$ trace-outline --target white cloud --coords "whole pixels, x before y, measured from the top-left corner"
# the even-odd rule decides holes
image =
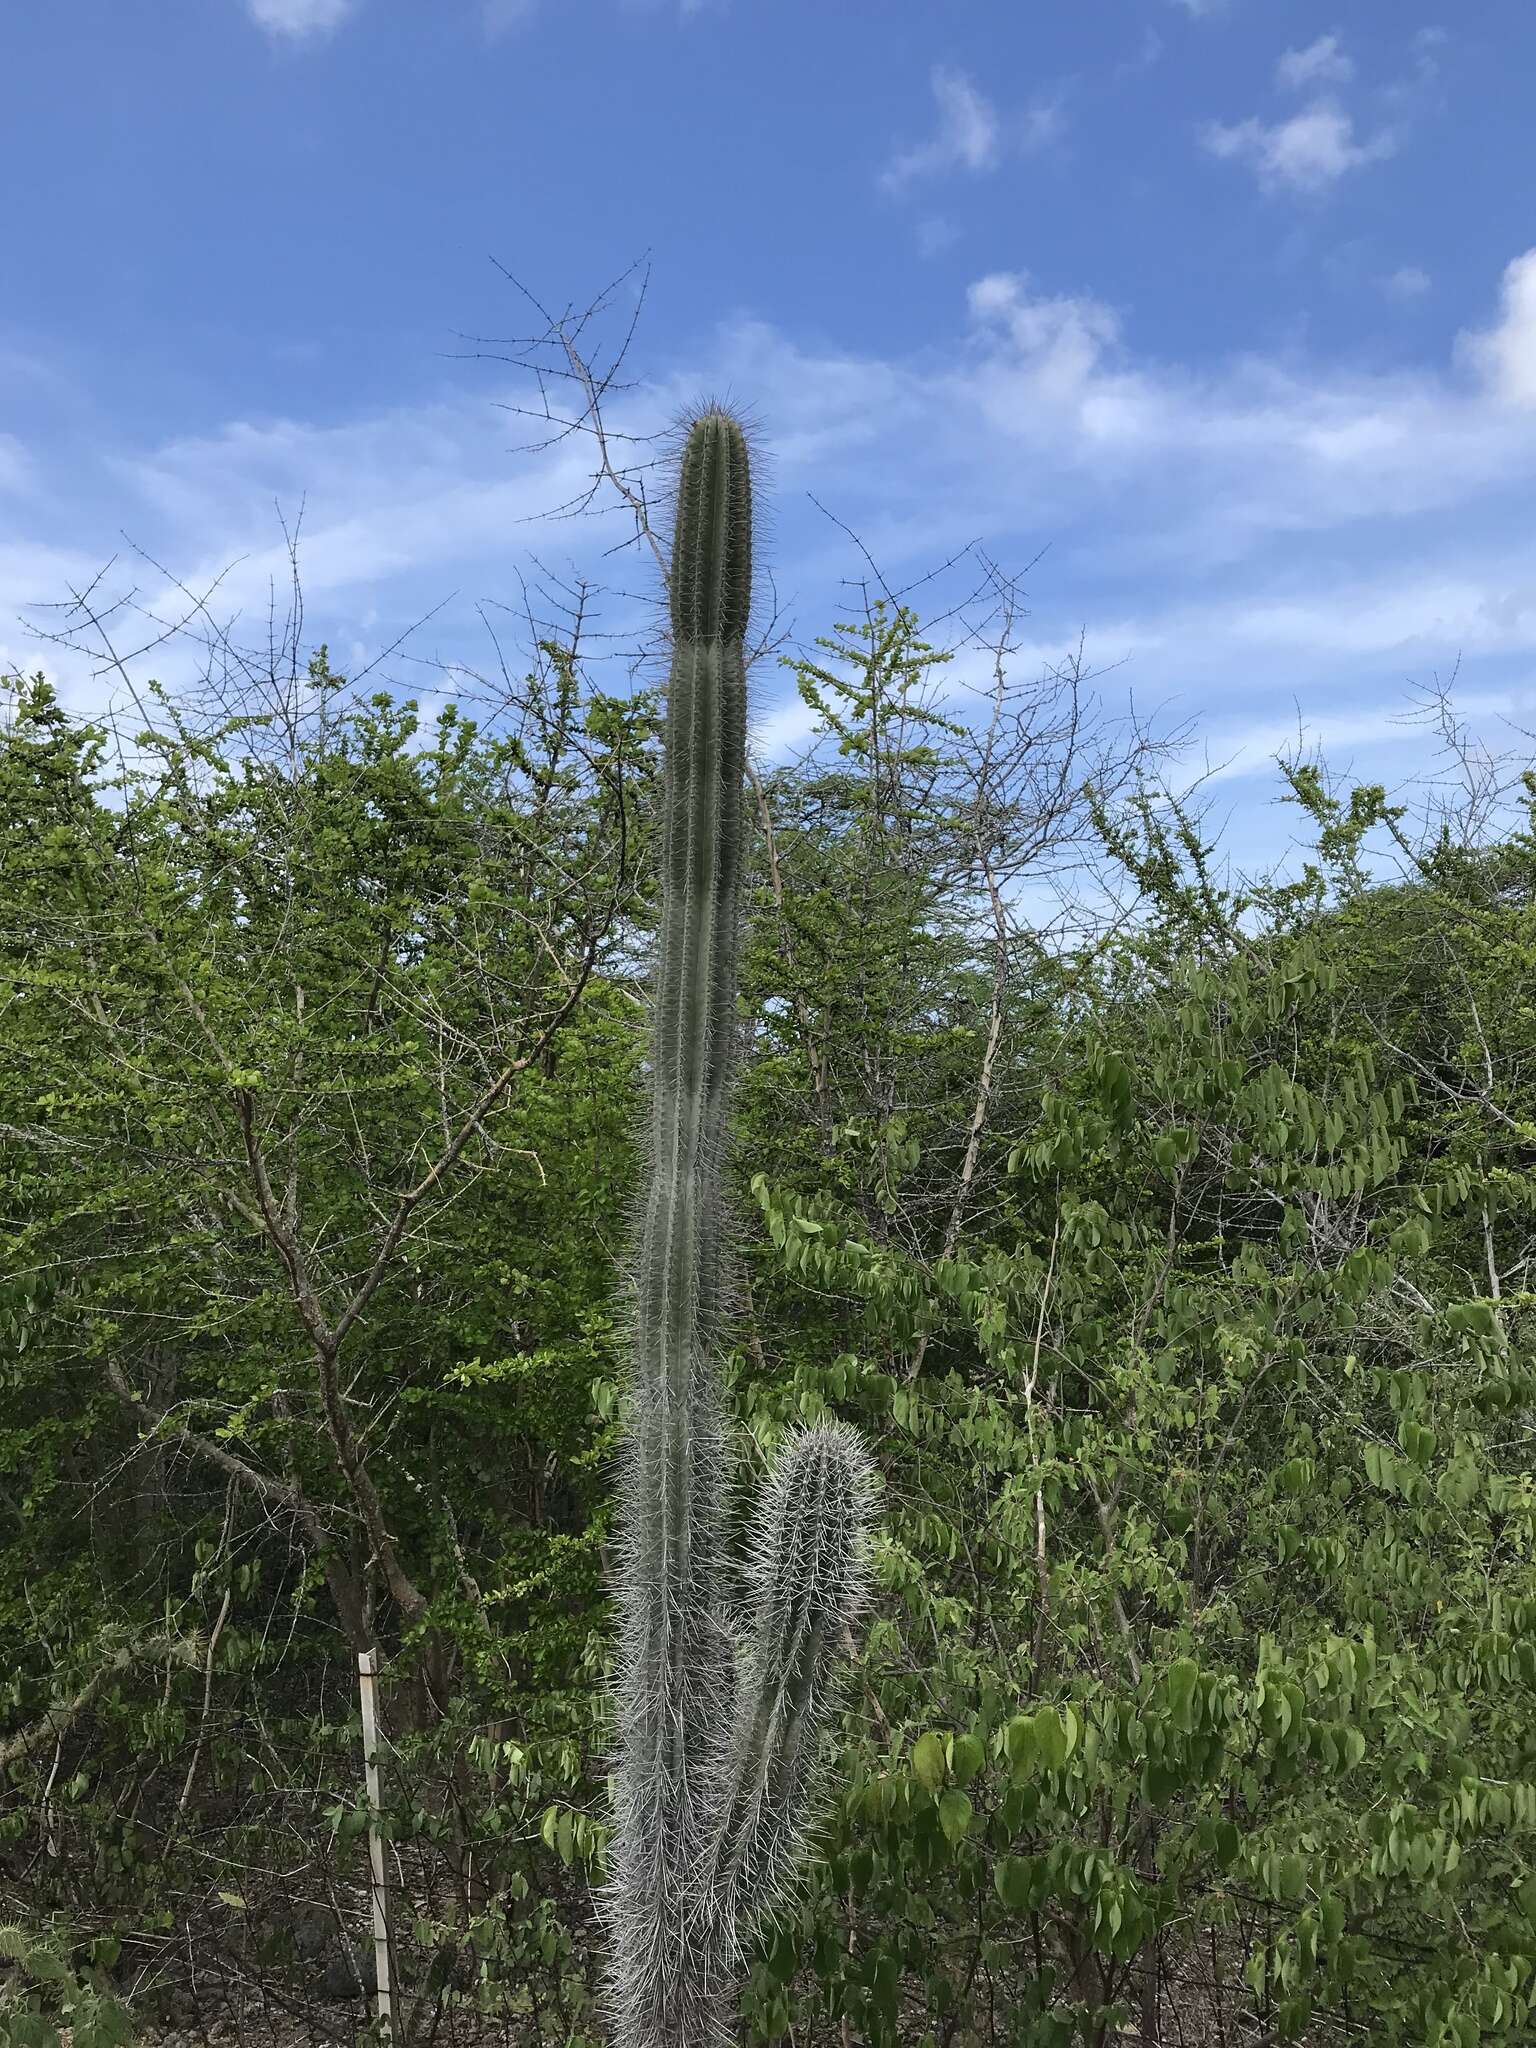
[[[1353,75],[1353,62],[1344,54],[1337,34],[1318,37],[1312,44],[1300,49],[1287,49],[1279,60],[1276,70],[1277,83],[1284,89],[1301,91],[1348,82]]]
[[[1500,618],[1536,563],[1509,546],[1536,478],[1536,415],[1513,414],[1486,385],[1438,368],[1389,373],[1255,355],[1191,368],[1138,356],[1116,311],[1090,294],[1051,293],[1010,272],[979,278],[969,294],[972,340],[960,354],[923,362],[802,351],[776,330],[748,321],[730,330],[711,380],[752,392],[762,418],[773,422],[776,494],[786,508],[810,490],[849,524],[893,576],[940,561],[978,535],[1026,560],[1050,543],[1040,580],[1066,608],[1063,647],[1086,619],[1096,655],[1108,632],[1136,656],[1140,682],[1179,688],[1237,672],[1261,689],[1293,675],[1297,661],[1394,663],[1411,642],[1415,660],[1449,659],[1480,602]],[[1308,628],[1293,588],[1274,594],[1282,572],[1315,593],[1378,571],[1381,558],[1415,602],[1454,574],[1461,597],[1399,624],[1384,603],[1372,615],[1370,651],[1349,646],[1360,591],[1351,586]],[[834,588],[848,566],[845,536],[831,525],[807,535],[796,576],[783,567],[780,589]],[[1155,608],[1124,613],[1127,590],[1158,592]],[[1274,628],[1269,643],[1238,626],[1243,616]],[[1514,644],[1489,633],[1482,642],[1492,651]]]
[[[816,715],[796,691],[766,713],[760,712],[753,716],[749,736],[749,748],[754,759],[767,764],[781,761],[801,750],[812,737]]]
[[[1255,116],[1236,124],[1211,123],[1202,132],[1203,145],[1217,157],[1247,163],[1267,191],[1282,188],[1311,193],[1325,192],[1348,172],[1393,155],[1398,138],[1388,129],[1367,138],[1357,137],[1352,116],[1330,98],[1319,98],[1286,120],[1267,125]]]
[[[354,11],[356,0],[247,0],[248,11],[254,22],[269,33],[298,41],[334,30]]]
[[[963,73],[937,66],[930,77],[939,117],[937,132],[929,141],[897,154],[883,172],[881,181],[890,189],[901,189],[912,179],[955,168],[976,172],[992,169],[1001,159],[1000,127],[994,106]]]
[[[1275,759],[1324,754],[1336,762],[1343,751],[1364,748],[1373,751],[1422,747],[1427,737],[1425,723],[1397,704],[1376,702],[1338,710],[1263,719],[1249,724],[1214,727],[1205,738],[1204,750],[1213,767],[1203,779],[1204,787],[1227,780],[1257,776],[1273,784]],[[1529,692],[1523,699],[1512,691],[1457,696],[1457,713],[1480,723],[1524,714],[1530,708]]]
[[[1508,268],[1499,320],[1460,345],[1478,375],[1469,386],[1443,372],[1369,373],[1253,356],[1192,370],[1134,355],[1118,312],[1094,295],[1045,292],[1020,272],[988,273],[968,289],[969,336],[957,353],[922,363],[802,350],[778,330],[747,320],[724,330],[715,354],[635,402],[634,431],[665,421],[693,387],[747,389],[773,430],[773,460],[786,500],[804,488],[846,494],[861,519],[873,508],[887,534],[917,557],[958,530],[1054,532],[1078,522],[1113,531],[1118,558],[1142,564],[1182,554],[1203,567],[1242,560],[1282,538],[1341,532],[1453,508],[1536,477],[1536,416],[1511,418],[1510,405],[1536,408],[1536,249]],[[115,481],[138,510],[112,522],[136,536],[195,535],[209,567],[254,544],[257,581],[273,566],[271,507],[276,498],[292,510],[307,489],[306,579],[317,596],[375,588],[407,570],[436,597],[469,566],[502,560],[505,535],[575,492],[587,458],[573,442],[538,463],[515,462],[484,429],[489,391],[339,425],[234,422],[214,437],[176,442],[115,464]],[[524,528],[529,548],[576,549],[580,528]],[[55,595],[34,577],[29,596]]]
[[[1410,659],[1419,651],[1452,643],[1470,654],[1524,652],[1536,647],[1536,576],[1529,563],[1489,560],[1481,577],[1411,574],[1391,570],[1370,578],[1338,578],[1307,596],[1279,595],[1237,608],[1216,624],[1231,641],[1267,648],[1356,657],[1399,655]]]
[[[482,0],[482,21],[486,34],[493,38],[520,28],[530,21],[537,10],[538,0]]]
[[[1513,407],[1536,409],[1536,248],[1511,261],[1503,275],[1500,318],[1486,331],[1466,333],[1459,340],[1462,355],[1484,379],[1494,397]]]
[[[1221,158],[1246,163],[1266,191],[1287,189],[1315,195],[1327,191],[1349,172],[1394,155],[1400,146],[1402,122],[1422,88],[1425,63],[1434,64],[1416,40],[1421,79],[1383,90],[1378,98],[1396,109],[1399,124],[1383,126],[1370,135],[1358,132],[1354,115],[1341,103],[1336,90],[1353,80],[1355,68],[1337,33],[1323,34],[1304,46],[1287,48],[1276,63],[1276,87],[1309,96],[1299,112],[1270,123],[1256,116],[1237,122],[1211,122],[1200,133],[1205,149]]]
[[[1428,273],[1417,265],[1403,266],[1381,278],[1380,287],[1387,295],[1401,300],[1410,301],[1424,296],[1431,289],[1432,281]]]
[[[1464,393],[1445,375],[1330,372],[1257,357],[1195,371],[1131,358],[1114,311],[1093,297],[1038,294],[1019,275],[982,278],[969,293],[978,358],[950,374],[949,385],[993,444],[987,467],[1008,469],[1006,446],[1033,449],[1045,464],[1057,502],[1088,492],[1097,511],[1106,495],[1176,477],[1185,519],[1202,526],[1201,499],[1211,508],[1204,546],[1241,552],[1259,533],[1300,532],[1424,509],[1536,469],[1536,420],[1529,436],[1516,435],[1486,392]],[[1503,364],[1519,331],[1521,296],[1506,283],[1506,312],[1497,330],[1469,345]],[[1536,280],[1536,251],[1525,268],[1513,266],[1528,286]]]
[[[982,328],[1004,332],[1034,395],[1044,404],[1081,406],[1088,397],[1097,372],[1104,357],[1119,341],[1119,325],[1113,310],[1092,297],[1032,295],[1023,273],[994,273],[979,280],[969,288],[968,305],[973,318]]]
[[[572,443],[532,466],[510,462],[496,437],[483,446],[484,401],[474,404],[442,403],[328,428],[295,421],[233,422],[216,436],[174,442],[120,468],[120,476],[159,525],[195,535],[221,534],[220,544],[202,547],[190,581],[208,577],[234,555],[250,549],[225,594],[236,600],[264,591],[270,575],[283,576],[283,550],[275,541],[272,505],[279,501],[292,518],[305,500],[303,547],[306,587],[318,598],[371,587],[407,572],[436,581],[438,597],[447,579],[484,553],[475,532],[506,534],[573,495],[584,474],[581,453]]]
[[[1090,292],[1053,290],[1017,272],[991,272],[972,283],[952,345],[911,359],[802,347],[781,330],[746,319],[723,328],[703,358],[619,402],[617,430],[638,435],[664,424],[696,389],[747,391],[768,428],[778,520],[772,567],[786,603],[807,637],[837,614],[852,557],[846,534],[807,505],[810,491],[859,534],[894,583],[927,570],[977,536],[1014,564],[1051,547],[1032,579],[1031,658],[1060,657],[1086,621],[1090,660],[1128,660],[1109,686],[1254,725],[1288,719],[1293,697],[1314,715],[1397,700],[1403,679],[1476,658],[1476,688],[1500,687],[1498,667],[1536,658],[1536,546],[1520,523],[1536,474],[1536,248],[1508,267],[1502,301],[1446,364],[1390,373],[1276,355],[1171,364],[1136,350],[1134,321]],[[488,427],[491,403],[512,393],[470,380],[457,394],[340,424],[286,420],[232,422],[215,435],[113,453],[39,474],[25,508],[0,506],[0,633],[10,652],[67,677],[80,704],[108,686],[52,653],[30,654],[13,622],[25,604],[64,598],[120,549],[112,587],[137,584],[154,611],[170,606],[154,572],[121,549],[124,530],[195,585],[243,555],[218,597],[220,614],[240,606],[262,639],[270,583],[283,593],[288,568],[271,513],[276,498],[292,517],[307,490],[302,566],[312,637],[380,646],[441,599],[463,593],[415,645],[417,653],[482,659],[474,598],[516,598],[514,567],[535,555],[561,574],[571,562],[614,584],[610,548],[623,526],[541,518],[581,489],[592,463],[578,443],[518,459]],[[756,743],[772,753],[804,737],[795,701],[778,698],[765,674]]]
[[[901,192],[915,180],[955,170],[978,174],[995,170],[1007,154],[1034,154],[1055,144],[1065,131],[1067,118],[1060,96],[1037,98],[1019,114],[1002,118],[993,102],[964,73],[940,66],[934,69],[930,81],[938,112],[937,130],[927,141],[895,154],[881,174],[881,182],[888,191]]]

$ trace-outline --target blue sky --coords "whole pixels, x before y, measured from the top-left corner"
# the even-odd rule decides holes
[[[773,571],[803,638],[826,630],[858,557],[812,498],[856,530],[896,585],[975,538],[1028,575],[1027,666],[1085,640],[1108,695],[1195,722],[1248,837],[1274,792],[1268,757],[1301,727],[1339,763],[1392,781],[1424,767],[1425,748],[1401,722],[1408,686],[1452,671],[1471,717],[1496,742],[1536,720],[1536,160],[1529,133],[1536,13],[1524,0],[1277,5],[1275,0],[954,0],[49,0],[0,19],[9,202],[0,217],[0,665],[50,666],[81,705],[109,689],[88,663],[41,654],[22,622],[120,556],[104,587],[159,591],[123,536],[193,584],[236,560],[222,599],[260,613],[282,548],[274,505],[303,514],[307,622],[344,666],[441,604],[412,647],[419,658],[484,659],[477,600],[515,601],[531,556],[593,568],[614,532],[541,519],[585,474],[578,447],[531,457],[500,401],[527,389],[498,365],[457,359],[461,336],[526,330],[499,262],[552,303],[585,299],[648,251],[652,277],[620,423],[643,432],[698,392],[725,390],[757,414],[772,463]],[[758,713],[769,749],[793,744],[798,712],[777,675],[762,674]],[[388,673],[424,692],[431,671],[394,661]]]

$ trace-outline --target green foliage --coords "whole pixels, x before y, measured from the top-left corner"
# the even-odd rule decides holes
[[[465,1872],[446,1911],[436,1887],[424,1939],[464,1946],[494,1920],[509,1983],[564,1952],[581,1996],[580,1941],[493,1903],[497,1887],[560,1888],[565,1867],[528,1826],[525,1849],[506,1773],[480,1796],[455,1790],[457,1749],[488,1729],[521,1736],[529,1799],[596,1804],[576,1762],[590,1747],[611,1424],[593,1410],[591,1387],[617,1370],[606,1262],[624,1217],[632,1079],[642,1052],[621,954],[648,913],[633,885],[645,852],[652,706],[592,693],[557,648],[488,731],[451,706],[423,731],[412,707],[350,695],[321,659],[266,713],[240,718],[154,698],[157,731],[108,779],[104,735],[68,721],[44,683],[22,688],[0,754],[0,975],[8,991],[0,1098],[0,1311],[10,1335],[0,1403],[0,1726],[27,1734],[0,1796],[0,1852],[26,1873],[24,1899],[123,1934],[137,1963],[155,1959],[162,1929],[200,1927],[205,1957],[258,1942],[267,1870],[313,1869],[307,1912],[328,1911],[326,1881],[355,1882],[356,1843],[329,1870],[324,1807],[352,1801],[357,1755],[351,1653],[361,1635],[387,1651],[394,1818],[422,1856],[451,1857]],[[248,1915],[223,1905],[194,1846],[204,1798],[220,1812],[228,1866],[250,1871]],[[328,1359],[316,1329],[335,1334],[376,1270],[377,1282]],[[363,1520],[368,1501],[397,1566],[392,1583]],[[153,1651],[159,1637],[200,1642],[192,1661]]]
[[[1228,885],[1198,820],[1082,761],[1036,702],[1017,774],[982,770],[976,719],[954,717],[914,618],[887,608],[797,667],[823,746],[803,767],[763,773],[746,862],[733,1143],[721,1167],[744,1252],[739,1317],[720,1324],[720,1372],[751,1455],[809,1424],[851,1425],[876,1448],[884,1482],[871,1626],[837,1737],[845,1764],[808,1890],[783,1908],[750,1956],[743,2020],[753,2041],[1105,2045],[1126,2029],[1245,2038],[1517,2043],[1536,2030],[1536,1499],[1528,1448],[1536,1369],[1536,801],[1467,827],[1293,766],[1282,785],[1312,841],[1293,876]],[[317,1353],[252,1190],[242,1112],[297,1197],[321,1311],[339,1321],[401,1189],[413,1187],[501,1054],[534,1047],[590,925],[570,878],[619,872],[612,789],[525,722],[514,736],[343,699],[322,664],[296,768],[267,728],[221,737],[184,713],[110,790],[104,741],[31,686],[0,745],[0,1127],[0,1374],[0,1919],[58,1919],[78,1978],[97,1938],[160,1968],[175,1934],[295,1990],[315,1973],[279,1872],[303,1869],[366,1927],[355,1693],[338,1586],[365,1601],[390,1660],[388,1830],[405,1881],[411,1998],[495,2012],[540,2042],[597,2038],[588,1889],[612,1879],[604,1713],[606,1477],[624,1408],[606,1272],[638,1172],[630,1136],[645,1077],[630,974],[654,912],[628,892],[574,1010],[491,1111],[343,1343],[346,1395],[414,1613],[382,1574],[326,1414]],[[564,657],[541,670],[546,719],[629,782],[632,855],[652,831],[654,719],[585,695]],[[1132,922],[1042,935],[1039,846],[1085,855],[1088,834],[1139,903]],[[48,1986],[10,1977],[44,2026],[66,2018]]]
[[[0,1966],[11,1965],[11,1984],[0,1983],[0,2043],[5,2048],[61,2048],[61,2038],[71,2048],[120,2048],[134,2039],[128,2010],[108,1987],[106,1974],[116,1956],[118,1944],[106,1939],[88,1944],[89,1953],[79,1960],[72,1955],[69,1943],[54,1929],[43,1935],[17,1925],[0,1925]]]
[[[950,1248],[913,1169],[888,1199],[858,1202],[835,1143],[817,1163],[761,1121],[751,1182],[777,1267],[822,1316],[786,1348],[786,1372],[751,1390],[763,1426],[834,1403],[883,1444],[892,1509],[865,1678],[884,1732],[863,1740],[824,1887],[767,1956],[755,1984],[765,2039],[828,2009],[873,2043],[917,2040],[926,2014],[1008,2041],[1092,2040],[1146,2011],[1148,1974],[1221,1955],[1282,2038],[1302,2036],[1314,2015],[1369,2016],[1373,2040],[1522,2038],[1536,1993],[1527,1830],[1536,1818],[1531,1692],[1536,1500],[1522,1438],[1533,1391],[1530,1255],[1533,873],[1528,837],[1471,866],[1450,855],[1405,890],[1312,904],[1275,890],[1269,927],[1244,933],[1204,883],[1198,834],[1156,823],[1157,860],[1137,863],[1152,911],[1142,928],[1077,969],[1051,1030],[1051,1078],[997,1124],[1000,1188],[988,1219]],[[1155,811],[1144,798],[1110,836],[1122,856]],[[774,1271],[764,1266],[753,1294],[776,1324]]]

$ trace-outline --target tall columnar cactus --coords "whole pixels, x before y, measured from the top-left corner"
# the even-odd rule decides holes
[[[631,1413],[624,1453],[615,1838],[607,1896],[610,2007],[619,2048],[712,2048],[730,2040],[740,1944],[791,1882],[814,1810],[818,1760],[831,1692],[861,1599],[870,1495],[870,1465],[854,1432],[833,1422],[798,1430],[784,1445],[752,1517],[746,1562],[732,1580],[727,1422],[719,1372],[726,1267],[722,1171],[735,1016],[745,834],[746,632],[751,580],[751,498],[746,444],[738,422],[715,407],[693,420],[682,455],[670,592],[673,648],[666,717],[659,937],[651,1057],[648,1162],[637,1227]]]

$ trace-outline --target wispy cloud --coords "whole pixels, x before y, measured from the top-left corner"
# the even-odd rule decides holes
[[[1348,371],[1249,356],[1197,370],[1136,355],[1119,311],[1093,294],[1044,291],[1022,272],[985,274],[966,293],[967,333],[947,359],[914,361],[803,350],[778,329],[747,320],[725,329],[714,353],[648,393],[625,429],[663,423],[693,385],[724,384],[757,392],[786,490],[845,474],[895,513],[914,503],[975,530],[1019,519],[1021,461],[1033,479],[1027,517],[1050,528],[1118,506],[1121,535],[1233,561],[1260,540],[1440,509],[1536,474],[1536,248],[1508,265],[1494,319],[1463,334],[1454,366],[1415,373]],[[109,523],[143,536],[197,536],[220,563],[270,530],[270,505],[311,493],[306,548],[317,589],[339,591],[376,583],[407,566],[436,573],[498,555],[483,539],[568,498],[584,474],[581,451],[566,443],[563,462],[513,466],[483,432],[487,391],[331,426],[288,420],[232,423],[216,435],[114,456],[109,477],[124,514]],[[913,480],[904,492],[887,487],[906,470]]]
[[[1190,485],[1201,470],[1222,501],[1221,520],[1230,525],[1239,509],[1276,531],[1414,509],[1507,477],[1536,473],[1536,420],[1515,417],[1536,408],[1536,253],[1535,248],[1507,266],[1497,320],[1464,336],[1456,352],[1468,384],[1447,373],[1385,374],[1307,371],[1253,356],[1196,372],[1132,357],[1116,311],[1093,296],[1041,293],[1022,274],[998,273],[972,285],[969,300],[979,357],[967,371],[966,388],[991,425],[1052,451],[1056,461],[1081,474],[1118,482],[1175,458]]]
[[[1297,112],[1270,121],[1256,115],[1237,122],[1210,121],[1200,132],[1201,142],[1212,155],[1248,166],[1266,192],[1288,191],[1316,197],[1331,190],[1350,173],[1395,156],[1415,121],[1429,108],[1435,98],[1443,31],[1420,31],[1410,42],[1411,69],[1403,76],[1372,89],[1367,97],[1377,110],[1377,122],[1362,126],[1344,99],[1344,90],[1356,80],[1356,66],[1336,33],[1323,34],[1305,46],[1286,48],[1275,65],[1275,85],[1278,92],[1303,95],[1305,102]]]
[[[912,358],[805,348],[780,329],[746,319],[724,327],[700,359],[621,400],[614,428],[640,435],[664,424],[693,389],[749,389],[770,432],[779,509],[775,578],[803,628],[821,631],[849,565],[847,536],[806,509],[810,491],[857,532],[894,580],[925,571],[978,535],[1013,560],[1053,547],[1035,581],[1032,655],[1061,655],[1087,621],[1090,659],[1125,659],[1138,694],[1224,709],[1238,677],[1251,723],[1339,704],[1345,683],[1361,703],[1395,701],[1403,677],[1450,666],[1458,653],[1529,672],[1536,653],[1536,551],[1518,521],[1536,478],[1536,249],[1517,258],[1444,365],[1397,373],[1255,355],[1192,366],[1137,351],[1134,318],[1090,292],[1050,290],[1020,272],[989,272],[969,288],[948,350]],[[473,598],[515,596],[507,561],[535,557],[612,578],[602,558],[622,528],[544,517],[582,489],[592,458],[574,443],[514,462],[485,430],[490,402],[513,394],[489,387],[350,422],[235,421],[213,436],[118,452],[0,515],[0,634],[9,658],[58,668],[53,652],[23,656],[17,611],[84,585],[125,530],[196,585],[242,556],[218,598],[264,627],[269,586],[288,572],[270,509],[277,498],[291,515],[308,491],[301,566],[314,636],[380,646],[436,603],[461,593],[417,651],[480,658]],[[794,707],[766,698],[760,743],[786,749],[803,736]],[[111,580],[139,585],[147,609],[169,609],[154,572],[124,554]],[[80,671],[77,702],[107,686]],[[1478,672],[1477,688],[1504,686],[1504,675]]]
[[[1432,284],[1429,274],[1418,265],[1404,265],[1379,279],[1380,289],[1390,297],[1404,301],[1411,301],[1422,297],[1430,291]]]
[[[255,24],[272,35],[297,42],[328,33],[336,28],[355,11],[356,0],[247,0],[248,11]]]
[[[1031,291],[1027,276],[1019,273],[996,273],[978,280],[969,289],[968,302],[973,319],[984,329],[1005,333],[1019,363],[1027,365],[1032,387],[1043,400],[1076,402],[1098,375],[1104,358],[1119,342],[1119,321],[1111,308],[1089,296],[1040,295]]]
[[[930,81],[938,115],[936,130],[926,141],[895,153],[881,173],[881,184],[889,191],[902,192],[915,181],[947,172],[985,173],[996,169],[1008,154],[1032,154],[1052,146],[1065,132],[1067,117],[1060,96],[1039,96],[1017,114],[1002,116],[991,99],[964,73],[940,66],[933,70]]]
[[[1330,34],[1317,38],[1312,44],[1300,49],[1286,49],[1276,67],[1276,83],[1283,89],[1300,91],[1347,83],[1354,75],[1354,62],[1343,52],[1338,35]]]
[[[1212,767],[1202,781],[1207,785],[1257,775],[1272,781],[1275,759],[1322,754],[1337,762],[1340,755],[1363,749],[1371,751],[1417,749],[1434,738],[1433,728],[1409,705],[1367,701],[1354,706],[1306,715],[1294,709],[1289,719],[1276,717],[1243,724],[1214,726],[1206,736],[1204,751]],[[1483,723],[1527,715],[1531,707],[1530,693],[1503,691],[1458,695],[1456,704],[1459,715]]]
[[[1001,128],[994,105],[963,73],[936,66],[930,80],[938,114],[937,130],[927,141],[897,153],[882,172],[882,181],[888,189],[899,190],[918,178],[957,168],[976,173],[993,169],[1001,159]]]
[[[1262,188],[1317,194],[1329,190],[1349,172],[1393,155],[1398,147],[1397,136],[1387,128],[1365,138],[1357,134],[1353,117],[1334,100],[1320,97],[1291,117],[1269,124],[1254,116],[1237,123],[1211,123],[1201,132],[1204,148],[1219,158],[1241,162],[1253,170]]]

